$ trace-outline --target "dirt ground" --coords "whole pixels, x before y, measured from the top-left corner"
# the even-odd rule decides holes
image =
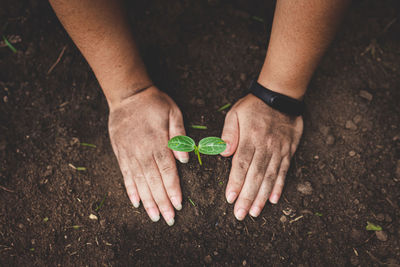
[[[169,228],[165,222],[152,223],[142,208],[134,209],[126,195],[121,174],[111,148],[107,131],[108,109],[105,99],[89,67],[63,29],[46,1],[30,0],[21,1],[1,0],[0,19],[2,34],[12,41],[18,52],[14,53],[2,43],[0,52],[0,266],[203,266],[400,266],[400,16],[400,2],[395,0],[353,2],[344,20],[343,26],[314,76],[306,98],[305,131],[299,148],[293,160],[281,201],[275,206],[268,203],[260,216],[239,222],[233,217],[233,206],[226,203],[224,193],[232,159],[203,156],[204,165],[200,168],[193,155],[189,164],[178,164],[184,200],[182,211],[177,213],[175,226]],[[216,110],[228,102],[233,103],[244,95],[250,82],[260,70],[265,54],[271,26],[274,5],[272,1],[219,0],[197,1],[180,0],[158,1],[135,1],[129,8],[134,32],[149,71],[158,86],[172,96],[182,110],[186,125],[197,124],[208,125],[207,131],[187,128],[187,134],[196,138],[221,134],[225,113]],[[383,232],[366,231],[367,221],[382,226]],[[48,73],[64,47],[65,51],[57,65]],[[86,167],[86,171],[75,171],[70,165]],[[96,148],[81,146],[80,142],[95,144]],[[97,219],[89,219],[90,214],[96,215]]]

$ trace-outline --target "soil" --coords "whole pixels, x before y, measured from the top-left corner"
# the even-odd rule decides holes
[[[134,209],[128,200],[118,166],[110,145],[107,129],[108,109],[105,99],[89,67],[60,24],[46,1],[30,0],[20,1],[2,0],[0,15],[2,34],[13,40],[17,53],[3,46],[0,53],[0,266],[186,266],[190,265],[241,266],[400,266],[400,44],[400,4],[397,0],[374,1],[353,1],[342,27],[313,78],[306,98],[305,131],[299,148],[293,160],[281,201],[276,205],[267,204],[259,218],[246,218],[242,223],[234,219],[232,206],[225,201],[224,192],[232,160],[216,156],[203,156],[203,167],[199,166],[193,154],[189,164],[178,164],[184,200],[182,211],[177,213],[175,226],[169,228],[165,222],[152,223],[142,208]],[[197,124],[208,125],[207,131],[187,128],[187,133],[197,140],[206,136],[220,136],[226,111],[218,112],[219,107],[229,102],[233,103],[244,95],[250,82],[259,72],[266,52],[274,6],[272,1],[217,0],[201,1],[174,0],[137,1],[128,8],[136,38],[148,69],[159,88],[171,95],[183,112],[186,125]],[[366,230],[367,221],[382,226],[383,232],[377,233]],[[58,64],[48,73],[64,46],[65,52]],[[87,167],[86,171],[75,171],[69,164]],[[96,148],[81,146],[80,142],[95,144]],[[89,219],[90,214],[96,215],[98,219]]]

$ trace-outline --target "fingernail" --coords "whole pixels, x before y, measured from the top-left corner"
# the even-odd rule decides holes
[[[226,144],[226,148],[221,154],[221,155],[225,155],[228,154],[230,146],[227,142]]]
[[[256,217],[259,216],[259,215],[261,211],[262,210],[258,207],[255,206],[250,209],[249,213],[252,217]]]
[[[171,196],[171,201],[176,210],[180,210],[182,209],[182,205],[181,202],[176,199],[178,198],[172,197]]]
[[[136,209],[137,208],[140,206],[140,202],[136,201],[133,201],[133,205]]]
[[[171,212],[167,212],[163,214],[164,219],[169,226],[172,226],[173,225],[175,221],[174,220],[174,213]]]
[[[179,158],[179,161],[184,164],[189,162],[189,158]]]
[[[234,201],[237,195],[235,192],[230,192],[227,197],[227,202],[230,204],[232,204]]]
[[[241,208],[237,210],[235,214],[235,216],[237,219],[241,221],[242,220],[245,218],[246,214],[247,213],[245,209]]]
[[[273,194],[270,198],[270,202],[273,204],[277,204],[278,200],[279,200],[279,196],[277,194]]]
[[[155,210],[157,209],[152,208],[148,210],[148,214],[150,218],[153,222],[155,222],[159,221],[160,217],[159,213],[157,213],[159,212]]]

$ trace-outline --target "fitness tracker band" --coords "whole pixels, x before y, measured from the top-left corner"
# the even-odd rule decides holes
[[[293,116],[299,116],[303,114],[305,107],[304,100],[301,101],[273,91],[261,85],[254,79],[249,89],[251,93],[260,99],[264,102],[269,106],[283,113]]]

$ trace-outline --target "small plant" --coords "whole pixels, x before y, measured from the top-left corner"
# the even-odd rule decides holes
[[[208,155],[216,155],[222,152],[226,149],[226,144],[221,138],[215,137],[207,137],[200,140],[198,146],[196,146],[195,141],[191,138],[187,136],[175,136],[168,141],[168,146],[171,150],[185,152],[190,152],[194,151],[198,158],[199,164],[202,165],[201,156],[200,158],[200,153]]]

